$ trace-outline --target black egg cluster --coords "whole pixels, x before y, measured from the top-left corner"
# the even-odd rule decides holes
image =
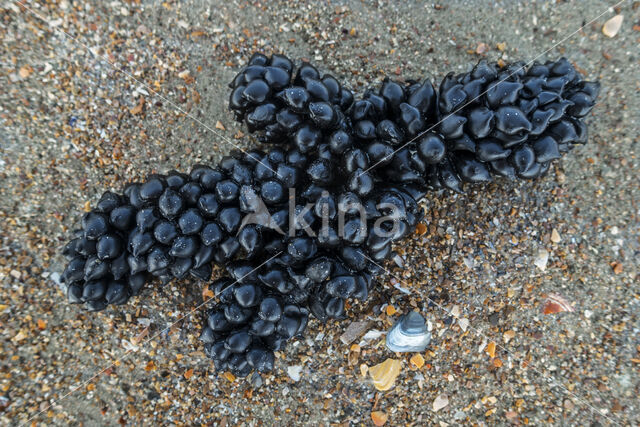
[[[138,293],[148,279],[157,276],[163,283],[189,274],[208,281],[214,262],[223,267],[229,275],[214,282],[215,303],[207,313],[201,339],[217,370],[228,370],[239,376],[272,370],[276,352],[290,339],[303,333],[311,313],[320,320],[344,318],[347,300],[366,301],[382,263],[392,255],[392,244],[407,236],[424,216],[417,202],[428,189],[445,187],[460,192],[462,182],[486,182],[496,175],[512,178],[534,178],[544,173],[554,159],[588,138],[583,119],[593,107],[600,84],[583,81],[566,59],[524,68],[520,62],[504,67],[482,61],[468,73],[448,75],[437,89],[428,81],[401,83],[386,79],[378,89],[369,89],[357,100],[330,75],[322,75],[308,62],[297,67],[286,56],[255,54],[231,84],[230,107],[251,132],[258,132],[264,142],[278,144],[267,151],[254,150],[225,157],[216,167],[196,166],[188,175],[176,172],[150,176],[145,182],[129,184],[121,194],[106,192],[93,210],[84,215],[81,228],[63,251],[70,260],[62,276],[71,303],[85,303],[90,310],[102,310],[109,304],[122,304]]]
[[[284,128],[286,137],[278,141],[292,142],[300,148],[321,146],[323,142],[342,154],[343,140],[365,153],[375,179],[434,188],[446,187],[455,191],[461,191],[462,182],[487,182],[495,175],[511,178],[533,179],[545,173],[552,162],[574,146],[587,141],[587,128],[582,119],[591,111],[599,92],[600,83],[584,81],[574,68],[565,58],[543,64],[535,63],[527,69],[524,63],[515,63],[501,68],[495,63],[480,62],[468,73],[447,75],[437,91],[430,81],[401,83],[386,79],[377,90],[371,89],[345,109],[340,102],[333,103],[333,108],[343,108],[339,129],[316,127],[310,114],[302,114],[292,127]],[[304,126],[319,129],[310,145],[295,136]],[[275,100],[269,100],[276,112],[290,107]],[[234,82],[246,80],[243,69]],[[249,126],[250,131],[263,130],[259,127]],[[231,108],[238,110],[232,101]]]
[[[127,185],[123,194],[105,193],[95,209],[85,215],[77,238],[68,244],[65,252],[71,259],[63,275],[71,303],[86,303],[90,310],[104,309],[108,303],[121,304],[139,292],[146,279],[155,276],[165,282],[190,274],[204,280],[210,278],[213,261],[225,267],[231,278],[220,282],[228,285],[210,314],[203,338],[219,369],[230,369],[237,375],[244,375],[251,366],[266,369],[273,359],[273,351],[281,348],[284,342],[304,330],[310,312],[322,320],[344,317],[347,299],[365,300],[373,286],[373,277],[378,271],[377,264],[391,256],[393,243],[410,233],[423,215],[414,198],[415,192],[402,185],[373,187],[373,182],[363,182],[355,187],[347,178],[362,172],[362,164],[351,161],[339,163],[332,157],[322,157],[323,149],[306,156],[296,148],[275,147],[265,153],[257,150],[224,158],[216,168],[197,166],[187,175],[176,172],[151,176],[146,182]],[[258,308],[276,301],[282,316],[265,318]]]
[[[214,361],[218,370],[229,370],[238,376],[244,376],[254,369],[261,371],[271,369],[274,360],[273,351],[280,350],[287,340],[302,333],[307,323],[309,311],[322,322],[332,318],[344,318],[347,299],[365,301],[373,286],[373,278],[379,271],[378,263],[391,256],[391,244],[411,232],[422,217],[422,212],[411,195],[403,188],[388,188],[378,190],[362,201],[356,194],[348,192],[337,194],[324,190],[315,201],[308,200],[312,207],[307,214],[300,209],[304,207],[296,204],[295,211],[304,227],[296,223],[282,224],[287,231],[287,235],[279,235],[266,246],[263,263],[238,261],[225,265],[230,277],[217,281],[214,290],[221,299],[207,315],[207,324],[201,337],[207,353]]]
[[[249,211],[257,190],[265,197],[273,208],[284,205],[286,198],[284,178],[297,173],[294,167],[288,165],[281,150],[274,150],[270,157],[258,150],[225,158],[218,167],[196,166],[189,175],[176,172],[151,176],[143,183],[132,183],[125,188],[122,194],[108,192],[103,195],[95,208],[83,216],[81,230],[76,232],[76,238],[65,247],[64,253],[70,260],[61,278],[67,285],[69,300],[73,303],[86,303],[90,310],[104,309],[107,304],[121,304],[138,293],[149,275],[158,277],[164,282],[190,274],[203,280],[210,279],[213,261],[223,264],[239,256],[252,259],[260,254],[264,247],[263,233],[253,224],[240,228],[243,213]],[[265,179],[263,157],[272,161],[280,175]]]
[[[480,62],[470,72],[457,75],[449,74],[440,85],[435,109],[432,92],[423,88],[430,83],[407,85],[405,97],[409,104],[424,105],[414,99],[418,93],[428,94],[429,106],[428,111],[436,111],[434,124],[429,124],[428,116],[422,114],[420,120],[414,110],[410,115],[411,120],[405,119],[410,108],[399,104],[401,114],[392,119],[411,142],[403,144],[383,173],[386,178],[405,182],[424,183],[432,187],[442,186],[460,192],[462,182],[488,182],[495,175],[513,179],[518,178],[533,179],[545,173],[552,161],[571,149],[574,144],[584,144],[587,140],[587,129],[582,119],[589,113],[599,92],[599,83],[584,81],[569,62],[564,58],[557,61],[533,65],[527,69],[524,63],[515,63],[503,68],[494,63]],[[393,90],[387,89],[393,82],[385,82],[379,94],[393,108],[401,98],[397,85]],[[411,129],[409,123],[417,123]],[[395,93],[395,98],[386,93]]]
[[[317,69],[308,63],[304,63],[296,70],[292,61],[283,55],[274,55],[270,58],[256,52],[250,59],[248,64],[235,78],[230,85],[232,90],[228,106],[235,112],[237,120],[245,122],[250,132],[262,131],[262,141],[280,143],[284,140],[288,140],[297,146],[301,152],[307,153],[323,142],[324,136],[338,130],[349,128],[343,112],[347,110],[353,101],[353,94],[347,89],[341,86],[333,76],[326,74],[321,76]]]
[[[131,230],[135,227],[136,209],[129,204],[126,196],[109,192],[105,192],[93,210],[85,214],[82,219],[82,229],[75,232],[75,238],[66,245],[62,252],[69,262],[60,279],[67,284],[67,298],[72,303],[86,303],[88,309],[94,311],[104,309],[107,304],[123,304],[132,296],[137,295],[146,281],[146,271],[132,271],[128,262],[126,243]]]
[[[219,303],[207,313],[206,324],[199,339],[204,343],[206,354],[214,360],[217,371],[229,370],[238,376],[246,376],[253,370],[262,372],[272,370],[275,358],[273,352],[281,349],[286,340],[302,333],[308,321],[308,310],[291,299],[291,297],[259,282],[256,271],[238,281],[230,278],[218,279],[214,284],[213,289],[219,299]]]

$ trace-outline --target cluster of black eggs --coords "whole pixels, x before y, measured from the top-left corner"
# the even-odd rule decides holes
[[[72,303],[86,303],[88,309],[94,311],[104,309],[107,304],[122,304],[128,301],[129,297],[137,295],[147,280],[146,271],[132,272],[128,262],[125,245],[135,220],[136,212],[134,207],[128,204],[125,196],[106,192],[92,211],[84,215],[82,222],[82,229],[75,232],[75,238],[68,243],[63,250],[63,254],[68,258],[69,262],[60,279],[67,284],[67,299]]]
[[[326,74],[322,76],[314,66],[305,62],[296,70],[292,61],[284,56],[275,54],[270,58],[256,52],[250,59],[248,64],[234,79],[229,85],[232,89],[229,104],[238,121],[244,121],[250,132],[261,131],[261,141],[268,143],[280,143],[288,141],[296,145],[301,152],[308,153],[322,143],[325,135],[339,129],[348,130],[348,123],[344,114],[354,101],[352,92],[341,86],[333,76]]]
[[[267,286],[249,282],[258,278],[253,276],[239,281],[228,278],[217,279],[214,283],[213,289],[220,301],[207,313],[206,324],[199,339],[204,343],[206,354],[214,360],[216,369],[220,371],[230,371],[239,376],[245,376],[254,370],[261,372],[272,370],[275,358],[273,352],[281,349],[287,340],[304,332],[308,319],[308,310],[294,301],[287,295]]]
[[[218,369],[229,369],[239,376],[247,372],[248,366],[263,369],[286,340],[304,331],[309,311],[321,320],[344,317],[346,299],[365,300],[371,290],[378,263],[390,256],[393,242],[411,233],[423,214],[409,191],[401,186],[347,190],[343,178],[354,171],[350,165],[339,165],[315,154],[308,156],[295,149],[273,148],[266,153],[256,150],[227,157],[215,168],[197,166],[187,175],[176,172],[151,176],[146,182],[129,184],[121,194],[106,192],[94,209],[84,215],[81,229],[63,252],[71,259],[62,276],[71,303],[85,303],[90,310],[101,310],[108,304],[122,304],[139,291],[147,279],[156,276],[164,282],[190,274],[203,280],[210,279],[213,261],[225,267],[232,278],[218,283],[234,284],[219,295],[220,299],[212,310],[203,338]],[[266,297],[280,305],[283,317],[267,319],[257,311]]]
[[[401,145],[383,173],[387,179],[416,183],[438,188],[442,186],[460,192],[462,182],[488,182],[496,175],[512,179],[519,178],[532,179],[542,175],[548,170],[551,161],[559,158],[575,144],[585,144],[587,139],[587,129],[582,119],[589,113],[599,92],[599,83],[584,81],[565,58],[525,68],[525,63],[514,63],[504,68],[482,61],[469,72],[457,75],[449,74],[440,85],[437,98],[429,82],[408,84],[404,88],[390,80],[384,83],[377,96],[385,101],[391,120],[376,123],[376,135],[380,134],[380,124],[385,123],[385,134],[394,136],[392,143]],[[360,132],[359,136],[375,139],[373,135]]]
[[[161,175],[150,176],[146,182],[129,184],[121,194],[105,192],[96,207],[84,215],[81,230],[76,231],[76,238],[67,244],[63,252],[71,260],[62,274],[62,281],[67,284],[69,300],[74,303],[86,303],[91,310],[101,310],[108,304],[123,304],[131,296],[137,294],[149,275],[156,276],[164,282],[190,274],[203,280],[210,279],[213,261],[222,264],[240,256],[251,259],[263,250],[262,232],[253,224],[240,228],[243,212],[247,212],[247,199],[258,188],[266,200],[280,204],[285,202],[285,184],[276,180],[259,180],[261,151],[225,158],[218,167],[196,166],[189,175],[177,172]],[[280,149],[273,157],[279,164],[277,170],[283,175],[294,173],[294,168],[288,167]]]
[[[404,237],[413,230],[423,214],[412,196],[400,187],[376,190],[362,200],[353,192],[336,193],[328,189],[310,190],[321,183],[312,181],[303,191],[302,202],[310,205],[296,204],[292,211],[296,220],[276,224],[285,234],[272,233],[273,239],[266,245],[262,263],[238,261],[225,264],[230,277],[217,281],[214,291],[221,299],[208,313],[201,339],[205,344],[206,353],[213,359],[217,370],[229,370],[238,376],[244,376],[254,369],[261,371],[271,369],[274,361],[273,351],[280,350],[287,340],[303,332],[310,312],[320,320],[344,318],[346,300],[366,300],[373,286],[373,278],[379,271],[379,263],[391,255],[392,243]],[[272,217],[280,217],[276,211]]]
[[[331,114],[315,114],[309,106],[316,100],[306,86],[309,81],[314,88],[320,75],[308,62],[302,65],[295,80],[270,92],[256,104],[250,94],[245,96],[245,82],[260,78],[254,62],[268,64],[269,60],[261,55],[253,55],[249,66],[240,72],[232,84],[233,90],[230,106],[248,125],[250,131],[264,131],[264,140],[291,143],[304,151],[327,144],[340,154],[350,155],[353,148],[366,155],[366,161],[375,179],[433,188],[447,188],[460,192],[462,182],[487,182],[495,175],[510,178],[534,179],[547,171],[551,161],[558,158],[575,144],[585,144],[588,130],[582,119],[591,111],[599,92],[600,83],[584,81],[572,65],[564,58],[542,64],[536,63],[527,68],[523,62],[500,68],[496,63],[479,62],[469,73],[447,75],[437,90],[430,81],[401,83],[386,79],[378,90],[367,90],[360,100],[345,102],[338,96],[325,98],[326,108]],[[249,116],[263,105],[269,105],[269,114],[264,126],[255,126]],[[296,100],[304,99],[300,109],[284,93],[300,93]],[[277,138],[271,138],[271,128],[278,128]],[[333,83],[334,94],[345,89]],[[330,117],[338,119],[325,121],[317,117]],[[296,120],[279,120],[293,115]],[[292,70],[291,61],[287,59],[288,69]]]
[[[207,313],[201,339],[217,370],[228,370],[239,376],[272,370],[276,352],[290,339],[303,333],[311,313],[321,321],[344,318],[347,300],[366,301],[384,260],[391,258],[393,243],[409,235],[424,215],[417,202],[428,189],[445,187],[460,192],[462,182],[485,182],[495,174],[508,177],[534,178],[546,172],[550,162],[577,143],[586,143],[586,128],[582,120],[592,108],[599,90],[598,83],[584,82],[565,59],[524,68],[519,63],[503,68],[481,61],[470,73],[446,76],[437,91],[429,81],[400,83],[386,79],[378,90],[369,90],[358,100],[332,77],[305,63],[296,69],[292,61],[282,55],[254,55],[231,84],[230,108],[263,142],[281,144],[266,151],[254,150],[225,157],[217,167],[197,166],[187,175],[176,172],[151,176],[143,183],[132,183],[120,194],[105,192],[95,208],[83,216],[82,228],[63,251],[70,261],[62,276],[71,303],[85,303],[90,310],[101,310],[108,304],[121,304],[138,293],[147,280],[155,276],[164,282],[190,274],[202,280],[209,280],[214,262],[224,267],[229,275],[213,283],[217,301]]]

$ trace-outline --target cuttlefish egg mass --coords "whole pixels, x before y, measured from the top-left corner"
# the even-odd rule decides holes
[[[211,280],[213,264],[223,267],[229,275],[212,282],[217,300],[205,315],[201,343],[217,369],[241,376],[274,369],[274,352],[283,348],[288,340],[303,334],[311,315],[322,322],[345,318],[347,300],[365,301],[374,290],[384,262],[394,255],[393,244],[407,237],[425,216],[418,202],[430,191],[443,189],[461,193],[465,186],[501,179],[533,179],[545,175],[552,162],[587,140],[586,117],[594,106],[601,85],[584,80],[566,58],[527,66],[522,61],[504,66],[482,60],[467,73],[446,75],[437,88],[428,79],[399,82],[388,79],[356,95],[330,74],[321,74],[315,66],[276,54],[269,57],[256,52],[230,84],[229,109],[264,144],[264,148],[232,153],[215,165],[195,165],[188,173],[173,171],[128,184],[121,192],[107,191],[81,221],[80,226],[62,252],[69,260],[62,276],[69,301],[94,311],[125,303],[150,283],[164,283],[189,276],[205,281]],[[412,347],[406,339],[416,328],[399,328],[392,340],[400,349]],[[427,345],[426,334],[420,329],[420,345]]]

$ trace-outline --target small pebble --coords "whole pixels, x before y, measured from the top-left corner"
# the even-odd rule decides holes
[[[370,322],[366,321],[357,321],[351,323],[346,329],[344,333],[340,336],[340,340],[347,345],[351,343],[363,334],[366,329],[370,326]]]
[[[549,252],[545,249],[540,249],[538,252],[534,261],[534,265],[540,269],[541,271],[545,271],[547,266],[547,264],[549,257]]]
[[[294,382],[298,382],[301,378],[301,374],[303,369],[303,366],[298,365],[294,365],[292,366],[288,366],[287,368],[287,372],[289,376]]]
[[[436,397],[436,398],[433,403],[432,406],[433,411],[436,412],[444,408],[449,405],[449,400],[447,395],[445,394],[441,394]]]

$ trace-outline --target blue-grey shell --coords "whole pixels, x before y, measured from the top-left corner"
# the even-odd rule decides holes
[[[388,349],[394,352],[419,352],[424,350],[429,344],[431,339],[431,335],[427,328],[425,320],[417,311],[413,311],[401,317],[393,326],[387,334],[386,343]]]

